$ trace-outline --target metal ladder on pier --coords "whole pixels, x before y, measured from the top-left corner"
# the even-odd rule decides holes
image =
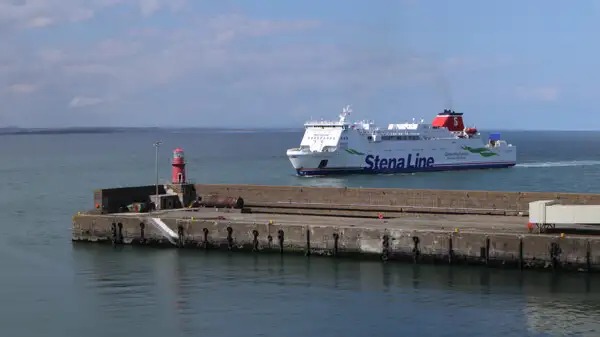
[[[163,222],[160,218],[154,217],[147,217],[145,219],[147,223],[151,224],[162,233],[163,236],[168,239],[171,244],[176,245],[177,245],[177,243],[178,235]]]

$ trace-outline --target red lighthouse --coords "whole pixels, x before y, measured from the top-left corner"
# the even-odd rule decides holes
[[[173,154],[172,167],[172,184],[186,184],[185,163],[184,153],[182,149],[178,147],[178,148],[174,150]]]

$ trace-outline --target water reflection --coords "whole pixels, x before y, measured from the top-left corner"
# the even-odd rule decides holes
[[[443,335],[491,336],[552,334],[557,336],[578,333],[591,336],[597,335],[600,309],[597,292],[598,277],[580,274],[554,276],[550,273],[509,271],[441,266],[414,265],[272,255],[232,254],[217,252],[137,249],[115,250],[111,247],[77,246],[74,250],[79,282],[84,282],[87,286],[85,310],[92,310],[100,320],[111,323],[95,332],[98,337],[114,326],[127,323],[150,337],[169,331],[172,336],[196,335],[200,332],[231,336],[272,335],[300,336],[315,335],[331,335],[364,336],[379,333],[400,333],[438,336]]]

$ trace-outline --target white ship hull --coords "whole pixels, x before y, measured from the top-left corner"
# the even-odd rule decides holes
[[[375,174],[407,173],[477,169],[506,168],[516,165],[517,148],[499,139],[499,134],[491,134],[487,142],[482,139],[474,128],[464,128],[462,114],[447,110],[439,114],[432,124],[418,123],[390,124],[388,129],[381,130],[371,122],[351,123],[344,121],[349,109],[340,114],[340,120],[331,122],[322,121],[305,123],[306,131],[299,147],[287,150],[287,155],[297,174],[302,176],[315,175],[333,175],[357,173]]]
[[[298,175],[334,175],[355,173],[380,174],[426,172],[474,169],[505,168],[516,165],[516,146],[493,148],[487,147],[479,140],[466,140],[462,141],[457,140],[445,145],[439,140],[410,142],[409,146],[404,146],[393,149],[378,149],[376,145],[371,149],[345,149],[332,152],[311,152],[298,149],[291,149],[287,151],[288,158]]]

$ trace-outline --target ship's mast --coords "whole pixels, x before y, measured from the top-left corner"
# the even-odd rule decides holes
[[[351,109],[351,105],[348,105],[342,109],[342,111],[339,116],[340,118],[340,120],[338,120],[342,123],[345,123],[346,119],[347,116],[351,114],[352,110]]]

